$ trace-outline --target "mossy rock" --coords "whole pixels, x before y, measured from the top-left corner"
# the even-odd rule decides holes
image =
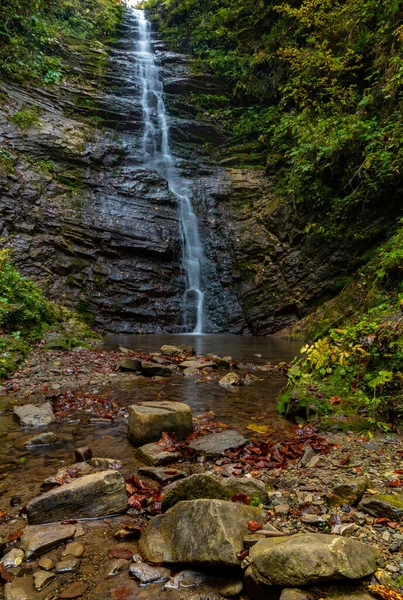
[[[219,479],[210,474],[196,474],[179,481],[166,486],[164,496],[162,500],[162,510],[165,511],[181,501],[187,500],[210,499],[231,500],[231,495],[229,490],[221,483]]]
[[[369,498],[365,498],[359,503],[358,509],[369,514],[374,517],[386,517],[394,521],[399,521],[403,516],[403,494],[401,493],[397,495],[379,495]]]

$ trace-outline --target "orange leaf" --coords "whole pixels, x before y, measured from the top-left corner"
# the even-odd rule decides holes
[[[333,396],[329,399],[329,403],[333,405],[334,404],[339,404],[341,401],[342,400],[341,397],[337,396]]]

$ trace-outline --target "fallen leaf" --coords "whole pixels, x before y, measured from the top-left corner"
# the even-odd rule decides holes
[[[18,539],[22,536],[24,532],[20,530],[18,530],[14,532],[10,534],[9,534],[7,539],[9,542],[14,541]]]
[[[250,501],[250,497],[245,494],[240,493],[235,495],[231,498],[232,502],[239,503],[247,505],[249,505]]]
[[[333,396],[329,399],[329,403],[333,405],[334,404],[339,404],[341,401],[342,400],[341,397],[337,396]]]
[[[76,598],[82,595],[86,591],[89,586],[89,583],[85,581],[76,581],[71,584],[60,593],[59,598],[64,599],[69,599]]]
[[[0,563],[0,576],[6,583],[10,583],[14,578],[14,575],[6,570],[6,569],[3,564]]]
[[[114,558],[119,559],[124,559],[131,560],[133,556],[133,551],[123,548],[117,548],[119,549],[112,550],[108,552],[108,558],[110,559]]]
[[[253,520],[250,520],[248,523],[248,527],[249,531],[254,532],[261,528],[261,523],[258,522]]]
[[[402,486],[402,481],[398,479],[395,480],[389,481],[388,481],[386,485],[387,487],[391,487],[398,488]]]

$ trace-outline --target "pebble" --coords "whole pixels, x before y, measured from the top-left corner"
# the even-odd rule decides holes
[[[120,572],[127,569],[129,566],[129,561],[124,559],[113,559],[110,563],[106,571],[105,575],[105,579],[109,579],[114,577]]]
[[[83,556],[85,550],[85,546],[80,542],[72,542],[67,544],[65,549],[62,553],[62,556],[73,556],[77,558],[79,558]]]
[[[70,558],[72,559],[67,559],[60,561],[58,561],[55,565],[55,569],[56,573],[64,573],[73,571],[77,570],[80,564],[80,560],[77,558]]]
[[[167,568],[163,567],[156,566],[152,566],[146,563],[135,563],[130,566],[130,573],[143,584],[149,584],[155,582],[164,582],[170,579],[171,570]]]
[[[13,548],[2,558],[0,562],[4,565],[5,568],[15,568],[21,565],[23,561],[24,557],[24,553],[21,549]]]
[[[225,598],[230,598],[238,595],[242,592],[243,588],[243,581],[239,579],[232,579],[222,585],[219,589],[219,593]]]
[[[53,569],[55,563],[54,562],[51,558],[47,557],[41,557],[39,561],[38,560],[38,565],[40,568],[45,570],[48,571]]]
[[[280,504],[274,507],[274,509],[276,515],[281,516],[287,516],[290,510],[290,506],[287,504]]]
[[[55,579],[55,574],[53,573],[42,570],[39,570],[34,573],[34,584],[37,591],[41,591]]]

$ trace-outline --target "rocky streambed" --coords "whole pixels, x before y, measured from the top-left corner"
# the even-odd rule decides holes
[[[0,517],[2,594],[7,600],[73,598],[212,600],[223,598],[293,600],[398,598],[403,580],[402,542],[403,500],[400,496],[403,444],[396,434],[370,438],[350,432],[322,433],[312,426],[294,426],[275,415],[275,395],[284,384],[286,364],[244,363],[227,356],[194,355],[192,347],[164,346],[160,352],[131,351],[123,347],[114,351],[79,349],[72,351],[35,349],[18,372],[1,387],[2,446],[0,452]]]

